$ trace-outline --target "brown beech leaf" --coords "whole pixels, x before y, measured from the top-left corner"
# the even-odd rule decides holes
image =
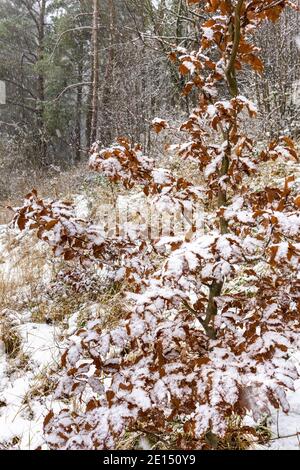
[[[295,203],[296,207],[300,208],[300,195],[296,196],[294,200],[294,205]]]
[[[108,402],[109,407],[111,408],[113,404],[113,400],[115,396],[115,394],[112,390],[108,390],[106,393],[106,397]]]
[[[181,65],[180,63],[179,70],[180,74],[183,75],[187,75],[189,72],[189,68],[187,67],[182,63]]]
[[[47,425],[54,416],[54,414],[52,410],[50,410],[50,411],[45,417],[43,422],[43,426],[46,427]]]

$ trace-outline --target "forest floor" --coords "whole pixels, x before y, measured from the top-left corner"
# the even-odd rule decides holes
[[[0,228],[0,449],[35,449],[39,447],[46,448],[42,437],[43,420],[50,410],[56,412],[64,406],[63,402],[52,397],[55,386],[51,374],[60,368],[60,357],[64,350],[67,340],[92,310],[101,314],[103,296],[99,296],[94,292],[84,295],[69,296],[64,287],[55,285],[57,274],[62,267],[59,261],[53,260],[49,249],[32,234],[25,231],[21,233],[7,224],[10,217],[9,212],[3,210]],[[83,218],[94,217],[100,200],[110,197],[110,189],[105,188],[101,179],[88,175],[84,180],[80,175],[83,169],[77,169],[69,179],[69,188],[62,190],[61,182],[68,179],[63,175],[49,183],[50,194],[60,197],[62,192],[65,197],[73,198],[78,216]],[[288,392],[291,408],[288,416],[274,409],[266,421],[270,440],[263,445],[259,445],[259,449],[300,449],[300,379],[295,383],[295,392]],[[291,358],[300,369],[300,351],[291,351]],[[283,178],[281,172],[277,178]],[[105,302],[109,301],[106,296]]]

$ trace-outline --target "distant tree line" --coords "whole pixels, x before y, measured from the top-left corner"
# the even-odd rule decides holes
[[[199,17],[184,0],[0,0],[0,79],[6,82],[7,96],[6,106],[1,105],[0,126],[1,148],[21,154],[24,166],[45,167],[55,164],[65,166],[79,161],[87,154],[92,141],[98,139],[102,145],[108,145],[121,135],[125,135],[134,141],[140,141],[146,152],[151,153],[151,137],[148,124],[156,114],[168,118],[178,116],[179,111],[187,114],[197,102],[193,94],[186,96],[183,92],[187,78],[181,75],[167,56],[175,46],[198,48],[202,33],[199,29]],[[245,73],[243,87],[252,89],[253,98],[259,102],[263,121],[270,132],[278,133],[288,127],[297,132],[299,109],[291,100],[291,93],[300,74],[300,54],[296,47],[295,38],[299,32],[299,13],[292,11],[284,13],[279,23],[264,26],[258,36],[257,45],[262,47],[266,65],[264,71],[250,82]]]

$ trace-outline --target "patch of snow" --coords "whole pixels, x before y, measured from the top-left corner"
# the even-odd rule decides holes
[[[58,328],[52,325],[32,323],[27,323],[18,327],[18,330],[23,340],[23,350],[38,367],[44,367],[49,364],[57,361],[61,352],[62,352],[59,345],[58,334]]]
[[[212,28],[206,27],[202,27],[203,35],[206,39],[211,40],[213,40],[214,36],[214,32]]]
[[[77,218],[84,219],[88,219],[90,212],[90,204],[88,200],[85,195],[78,195],[74,197],[75,210],[75,214]]]
[[[295,392],[288,392],[288,399],[290,406],[290,410],[288,414],[286,414],[281,411],[274,410],[272,414],[272,431],[274,435],[273,439],[267,448],[271,450],[300,450],[300,379],[295,382]],[[292,354],[292,359],[300,372],[300,352],[298,351]]]
[[[24,370],[17,369],[15,373],[9,373],[9,363],[3,348],[0,348],[0,400],[2,405],[0,409],[0,444],[11,448],[11,442],[14,438],[18,438],[17,448],[24,450],[35,449],[39,446],[43,446],[43,420],[51,408],[58,411],[62,408],[63,404],[58,401],[53,401],[53,397],[36,396],[32,397],[30,393],[31,388],[37,383],[37,375],[47,377],[47,366],[56,363],[63,349],[63,344],[58,342],[58,332],[56,327],[44,324],[27,323],[18,325],[18,330],[23,340],[22,349],[28,357],[28,364]]]

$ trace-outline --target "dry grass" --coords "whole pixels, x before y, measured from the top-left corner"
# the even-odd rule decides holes
[[[45,272],[45,269],[51,269],[51,265],[48,261],[47,256],[47,250],[41,250],[41,246],[38,246],[38,239],[34,236],[27,234],[21,237],[16,238],[16,235],[10,231],[5,232],[4,248],[5,252],[0,259],[0,312],[2,308],[14,308],[17,302],[23,298],[32,298],[36,295],[36,291]],[[9,263],[8,267],[4,264],[7,262]]]
[[[34,299],[27,304],[27,308],[31,311],[31,318],[32,322],[37,323],[43,323],[66,324],[69,317],[79,308],[80,304],[85,302],[84,297],[76,294],[66,296],[57,296],[53,301],[45,300],[41,300],[38,298]]]
[[[22,346],[22,340],[16,326],[10,317],[4,314],[0,315],[0,340],[3,343],[5,352],[9,358],[16,358],[20,354]]]
[[[117,445],[117,450],[126,450],[139,449],[143,448],[143,442],[146,442],[149,447],[153,450],[178,450],[182,449],[189,450],[193,449],[210,450],[246,450],[252,448],[260,441],[260,433],[255,432],[242,424],[242,420],[238,416],[234,416],[229,419],[228,425],[228,429],[224,437],[220,438],[209,432],[199,440],[194,439],[183,431],[181,423],[170,423],[173,432],[163,433],[141,429],[126,433]]]
[[[18,178],[9,177],[9,181],[14,181],[14,186],[11,190],[9,195],[3,196],[0,195],[0,225],[10,223],[13,214],[11,210],[7,209],[7,206],[18,206],[22,203],[24,196],[34,188],[36,189],[41,197],[47,198],[71,200],[74,194],[81,194],[85,192],[93,191],[100,186],[105,186],[101,177],[88,171],[87,161],[82,163],[66,171],[60,171],[54,170],[46,172],[42,170],[26,173]],[[109,189],[106,196],[108,196],[110,191]]]
[[[48,396],[53,393],[57,385],[57,376],[54,374],[58,371],[54,368],[46,369],[40,372],[35,378],[35,380],[29,390],[25,395],[23,401],[24,404],[29,404],[33,398],[44,397]]]
[[[126,289],[126,286],[124,284],[122,287],[118,284],[113,284],[106,292],[106,293],[102,295],[100,299],[101,303],[99,311],[99,315],[102,319],[103,328],[107,328],[111,329],[117,326],[120,321],[126,314],[124,306],[124,298],[123,293]],[[102,314],[105,312],[105,315]]]
[[[20,441],[20,437],[18,436],[14,436],[11,440],[4,442],[0,442],[0,450],[6,450],[19,449],[18,443],[19,445]]]

